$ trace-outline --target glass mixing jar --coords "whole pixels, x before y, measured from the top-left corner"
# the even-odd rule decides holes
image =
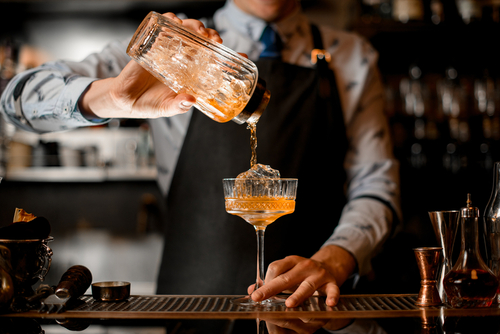
[[[258,70],[254,63],[230,49],[192,31],[156,12],[150,12],[140,25],[128,45],[127,54],[135,60],[159,80],[177,93],[185,93],[193,95],[196,99],[195,107],[214,120],[221,123],[232,120],[239,124],[247,123],[252,124],[256,123],[269,102],[270,93],[265,87],[265,82],[258,77]]]

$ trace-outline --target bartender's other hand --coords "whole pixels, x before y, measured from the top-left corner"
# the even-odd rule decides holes
[[[204,25],[201,21],[193,19],[185,19],[183,20],[177,17],[174,13],[169,12],[162,15],[176,22],[197,33],[218,43],[222,43],[222,40],[217,31],[213,29],[207,28]]]
[[[274,262],[269,265],[266,275],[265,284],[250,295],[254,301],[261,301],[280,293],[290,291],[295,291],[287,299],[285,303],[286,307],[297,307],[316,292],[327,296],[327,304],[332,306],[337,303],[340,293],[335,277],[321,262],[311,259],[298,256],[289,256],[285,258]]]
[[[177,94],[143,68],[136,61],[131,60],[117,77],[94,81],[79,100],[79,107],[83,115],[89,118],[151,118],[168,117],[187,112],[196,101],[194,96],[182,93]],[[218,43],[223,42],[218,33],[212,29],[205,28],[202,22],[192,19],[181,20],[171,12],[163,15],[183,25],[187,28],[208,38]]]
[[[341,286],[354,271],[356,267],[356,262],[353,256],[343,248],[333,245],[322,247],[322,248],[310,258],[305,258],[298,256],[289,256],[281,260],[275,261],[269,265],[266,275],[265,284],[251,294],[252,299],[256,301],[260,301],[285,291],[294,291],[286,300],[286,307],[297,307],[313,294],[326,295],[326,304],[329,306],[335,306],[339,300],[340,294],[339,286]]]

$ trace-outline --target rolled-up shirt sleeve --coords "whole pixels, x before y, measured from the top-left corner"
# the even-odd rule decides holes
[[[102,52],[89,55],[82,62],[59,61],[49,62],[38,67],[21,73],[16,76],[10,81],[2,95],[0,103],[3,114],[15,125],[25,130],[40,133],[66,130],[79,127],[100,124],[106,120],[87,120],[78,109],[78,100],[93,81],[118,75],[130,59],[125,52],[126,45],[122,42],[115,42],[108,45]]]

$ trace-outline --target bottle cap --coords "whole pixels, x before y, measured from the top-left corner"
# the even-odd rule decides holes
[[[234,117],[232,120],[238,124],[249,123],[249,124],[256,123],[259,119],[263,112],[266,108],[269,102],[270,98],[270,91],[266,89],[266,83],[263,79],[259,78],[256,86],[254,92],[249,101],[241,113]]]
[[[461,217],[466,218],[478,218],[479,216],[479,210],[477,207],[473,207],[472,204],[471,197],[470,193],[468,194],[467,195],[467,206],[462,208],[461,211]]]

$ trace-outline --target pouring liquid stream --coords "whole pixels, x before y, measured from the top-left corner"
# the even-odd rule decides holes
[[[257,133],[256,135],[257,127],[257,122],[252,122],[254,123],[248,123],[247,127],[250,131],[250,142],[251,154],[250,167],[252,167],[257,164],[257,151],[256,153],[257,145]]]

